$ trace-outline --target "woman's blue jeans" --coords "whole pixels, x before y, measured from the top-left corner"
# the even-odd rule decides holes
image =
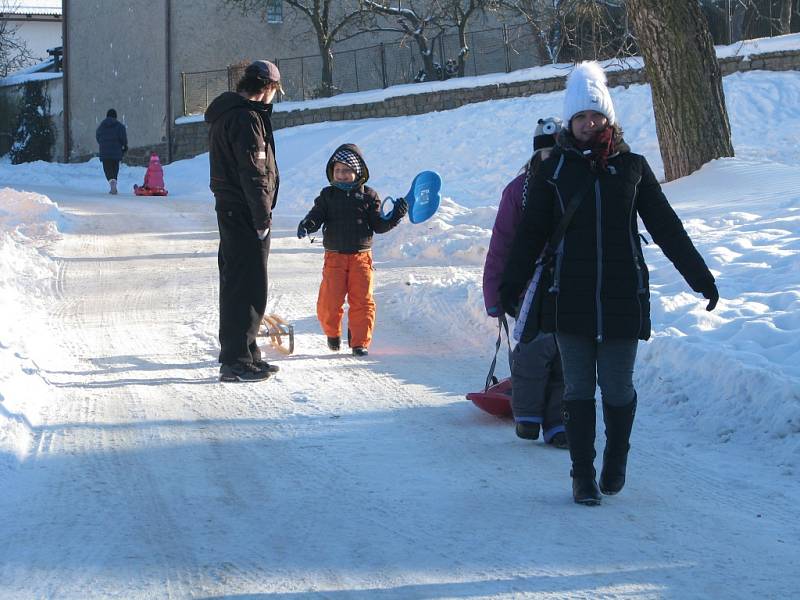
[[[613,406],[627,406],[634,400],[636,392],[633,383],[633,373],[638,344],[638,339],[606,339],[600,342],[589,336],[561,333],[557,333],[556,337],[561,354],[565,390],[564,401],[586,400],[593,399],[598,383],[601,390],[603,403]]]

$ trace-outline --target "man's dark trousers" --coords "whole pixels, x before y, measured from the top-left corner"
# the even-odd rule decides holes
[[[219,336],[221,349],[218,362],[231,365],[237,361],[249,363],[262,359],[256,339],[266,307],[268,283],[267,266],[270,247],[270,234],[263,241],[259,239],[248,212],[236,210],[220,209],[217,214],[220,237],[218,260],[220,275],[220,319]]]
[[[117,179],[119,171],[120,165],[120,160],[112,159],[102,159],[102,163],[105,175],[107,180]]]

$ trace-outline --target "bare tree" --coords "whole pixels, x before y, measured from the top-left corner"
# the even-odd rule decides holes
[[[30,64],[33,59],[32,55],[24,40],[17,35],[18,27],[10,24],[9,20],[0,20],[0,77],[4,77],[13,72]],[[0,0],[0,13],[10,13],[12,8],[16,8],[18,5],[17,1],[13,3],[8,0]]]
[[[782,35],[791,33],[791,19],[794,0],[780,0],[779,5],[778,28],[778,33]]]
[[[628,0],[627,4],[645,61],[645,68],[652,91],[657,133],[667,181],[688,175],[710,160],[726,156],[733,156],[730,127],[725,103],[721,74],[709,29],[696,0]]]
[[[634,52],[633,39],[629,31],[625,3],[621,0],[497,0],[496,4],[501,10],[523,17],[533,34],[539,56],[545,57],[552,63],[567,60],[596,59],[629,56]]]
[[[571,0],[562,7],[564,17],[566,40],[570,49],[574,50],[573,59],[600,59],[617,58],[630,55],[630,33],[627,26],[627,15],[624,2],[620,0]]]
[[[465,72],[465,63],[470,50],[467,40],[468,26],[470,21],[475,15],[493,7],[497,4],[497,0],[440,0],[438,3],[440,16],[444,24],[448,24],[455,28],[458,34],[459,50],[457,58],[457,73],[459,77],[463,77]]]
[[[701,0],[700,4],[702,12],[708,24],[710,32],[716,44],[726,44],[730,43],[730,36],[729,21],[728,17],[725,13],[725,7],[721,5],[718,0]]]
[[[499,0],[493,8],[499,12],[510,13],[515,16],[521,16],[532,33],[534,43],[538,57],[545,58],[552,63],[557,62],[564,42],[563,29],[563,2],[556,0],[549,2],[545,0]]]
[[[448,29],[453,29],[457,32],[459,48],[455,62],[455,71],[458,76],[464,76],[466,60],[470,50],[467,40],[469,23],[476,15],[498,4],[499,0],[409,0],[402,2],[395,0],[361,0],[364,7],[377,15],[396,18],[397,26],[382,25],[375,22],[369,29],[373,31],[388,31],[402,33],[403,40],[412,39],[416,44],[423,62],[423,67],[428,79],[436,78],[444,73],[437,69],[434,62],[433,53],[436,42]],[[446,60],[442,55],[441,60]]]
[[[755,36],[759,37],[767,34],[771,36],[774,32],[779,35],[791,33],[791,18],[793,5],[796,0],[767,0],[766,6],[761,2],[754,0],[738,0],[738,4],[745,5],[741,8],[748,11],[750,18],[750,24],[757,25]],[[749,32],[745,30],[741,39],[752,37]]]
[[[307,18],[315,34],[322,64],[320,96],[331,96],[334,91],[333,79],[334,63],[333,48],[335,44],[365,32],[361,27],[353,27],[368,14],[357,2],[346,3],[341,0],[283,0],[283,2],[299,14]],[[238,7],[244,14],[259,12],[264,19],[272,0],[224,0],[227,4]]]
[[[791,33],[791,24],[792,14],[798,12],[794,9],[798,0],[700,0],[703,10],[707,17],[711,17],[715,21],[724,20],[724,36],[717,35],[715,39],[727,43],[733,43],[746,39],[776,34],[781,35]],[[715,29],[719,29],[718,23],[710,23]]]
[[[361,0],[362,7],[374,14],[396,18],[397,26],[374,24],[370,29],[374,31],[385,31],[402,33],[404,39],[412,39],[416,43],[423,62],[423,68],[429,80],[437,76],[433,58],[433,46],[437,37],[443,33],[443,28],[439,20],[440,15],[434,2],[427,0],[409,0],[403,3],[386,0]]]

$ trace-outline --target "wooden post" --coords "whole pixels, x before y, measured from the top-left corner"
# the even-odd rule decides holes
[[[356,87],[356,91],[360,91],[358,75],[357,56],[357,51],[354,50],[352,53],[353,54],[354,62],[354,70]]]
[[[386,68],[385,46],[383,42],[381,42],[380,45],[381,70],[382,72],[382,83],[384,89],[388,87],[387,83]]]
[[[508,31],[505,22],[502,27],[503,43],[504,49],[505,61],[506,73],[510,72],[511,68],[510,67],[509,44]]]
[[[183,97],[183,115],[186,116],[187,114],[187,101],[186,78],[186,72],[181,72],[182,95]]]

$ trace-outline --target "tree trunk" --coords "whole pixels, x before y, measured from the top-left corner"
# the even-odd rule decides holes
[[[783,35],[791,33],[791,19],[794,0],[781,0],[780,3],[779,26],[779,34]]]
[[[753,8],[751,2],[736,3],[732,17],[731,28],[731,33],[729,43],[734,43],[746,39],[748,30],[753,19]]]
[[[435,66],[434,67],[433,52],[429,47],[427,38],[420,30],[419,33],[413,33],[412,36],[417,44],[423,63],[423,68],[427,75],[426,81],[434,81],[438,79]]]
[[[320,95],[322,97],[329,97],[334,95],[333,75],[334,65],[334,58],[332,50],[330,46],[327,46],[320,50],[320,54],[322,61],[322,77]]]
[[[333,95],[333,79],[334,59],[332,49],[333,41],[322,18],[315,20],[311,20],[316,34],[321,62],[321,78],[320,87],[317,91],[317,97],[329,97]]]
[[[646,73],[651,86],[657,133],[667,182],[690,174],[709,161],[722,157],[733,156],[730,127],[726,109],[721,74],[707,24],[695,0],[628,0],[629,11],[645,61]]]
[[[433,53],[425,30],[432,15],[422,16],[416,11],[412,2],[410,6],[404,7],[399,2],[396,7],[392,7],[389,2],[370,0],[362,0],[364,5],[378,14],[397,17],[399,24],[405,35],[413,39],[417,44],[423,64],[423,69],[426,74],[426,81],[432,81],[439,78],[434,66]],[[435,37],[433,43],[435,44]]]
[[[458,77],[465,77],[465,72],[466,60],[470,50],[467,44],[466,19],[461,27],[459,27],[458,32],[459,45],[460,47],[457,59],[457,73]]]

